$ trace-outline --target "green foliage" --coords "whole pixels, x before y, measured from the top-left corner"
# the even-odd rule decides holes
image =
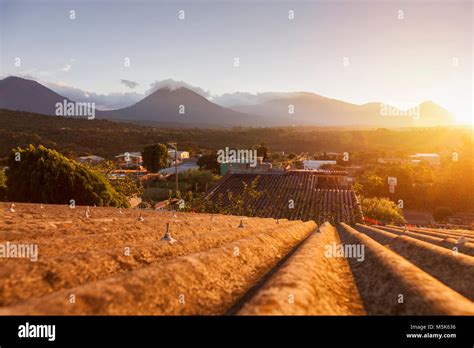
[[[193,196],[192,192],[189,192],[184,198],[179,191],[176,199],[184,199],[185,203],[185,207],[184,210],[206,213],[226,214],[244,216],[258,216],[258,211],[249,207],[248,201],[257,199],[264,193],[257,190],[257,179],[255,179],[249,184],[243,182],[243,189],[240,194],[235,195],[231,192],[228,193],[226,199],[221,193],[216,202],[206,199],[205,195],[197,196]],[[170,194],[170,203],[171,201],[171,192]]]
[[[128,198],[138,197],[142,196],[144,191],[143,186],[140,181],[139,181],[133,176],[126,175],[125,177],[116,178],[110,179],[110,175],[113,171],[119,167],[112,161],[107,160],[96,164],[85,164],[85,166],[94,171],[99,172],[108,178],[108,180],[111,185],[117,192],[122,194]]]
[[[267,160],[268,158],[268,149],[263,143],[259,145],[256,150],[257,150],[257,156],[259,157],[263,157],[263,160]]]
[[[220,172],[220,165],[217,160],[217,153],[214,153],[210,154],[205,154],[200,157],[197,162],[197,164],[200,168],[201,169],[208,170],[215,174],[219,174]]]
[[[214,151],[228,146],[232,148],[251,148],[262,141],[272,150],[298,153],[319,151],[350,152],[350,163],[376,163],[378,157],[405,155],[417,152],[439,152],[440,150],[457,146],[463,135],[471,136],[471,128],[440,127],[432,128],[417,128],[402,130],[377,129],[373,130],[356,130],[337,128],[301,126],[295,127],[249,128],[195,129],[173,129],[149,126],[145,127],[129,123],[116,122],[100,119],[89,120],[77,118],[41,115],[32,113],[0,109],[0,157],[8,155],[8,151],[13,147],[41,144],[59,151],[78,155],[93,154],[111,159],[117,154],[127,151],[139,151],[148,144],[177,141],[183,149],[206,149]]]
[[[362,175],[358,178],[359,183],[362,187],[361,191],[364,197],[376,197],[385,196],[387,193],[387,188],[383,178],[375,174],[371,174],[367,173]]]
[[[178,174],[178,178],[180,183],[185,183],[194,188],[197,186],[202,189],[207,185],[208,187],[219,178],[209,170],[188,170],[188,171]]]
[[[6,176],[5,172],[1,169],[0,170],[0,201],[2,201],[6,200],[7,196]]]
[[[144,147],[144,149],[142,153],[143,163],[147,170],[155,173],[166,166],[167,161],[168,157],[168,151],[167,147],[163,144],[151,144],[153,145],[148,145]]]
[[[72,198],[77,205],[88,205],[124,207],[129,207],[126,197],[116,192],[111,186],[103,175],[67,158],[55,151],[42,146],[36,147],[29,145],[26,149],[18,148],[12,149],[8,162],[9,166],[7,173],[8,198],[13,201],[24,202],[38,202],[58,204],[69,204]]]
[[[447,218],[453,214],[452,209],[448,207],[436,207],[432,215],[435,221],[440,223],[444,223],[447,222]]]
[[[364,216],[374,219],[381,222],[390,223],[403,223],[404,219],[402,214],[400,210],[395,203],[386,198],[363,198],[361,202],[361,206]]]
[[[123,195],[128,198],[138,197],[142,196],[144,191],[143,187],[140,182],[133,178],[129,176],[124,176],[126,177],[114,179],[109,181],[111,185],[115,190],[117,192]]]
[[[361,193],[365,196],[389,197],[394,200],[403,199],[405,209],[415,209],[433,211],[436,206],[447,206],[455,211],[474,211],[474,156],[472,142],[472,127],[438,127],[426,128],[357,130],[340,128],[296,127],[202,129],[169,129],[151,126],[145,127],[129,123],[113,122],[99,119],[91,120],[67,117],[50,116],[0,109],[0,159],[9,155],[9,148],[31,144],[46,146],[71,155],[81,155],[92,154],[111,159],[117,154],[127,151],[139,151],[149,143],[176,141],[184,148],[215,151],[226,146],[233,148],[250,148],[263,141],[271,150],[288,152],[290,161],[303,152],[350,152],[350,161],[337,163],[364,167],[355,177],[357,183],[362,185]],[[435,152],[441,155],[441,166],[435,168],[423,165],[383,165],[376,162],[379,157],[405,157],[416,152],[425,153]],[[380,186],[373,188],[358,181],[362,174],[375,175],[383,179],[384,189]],[[201,168],[208,169],[218,174],[220,170],[215,154],[216,161],[200,160]],[[395,176],[398,180],[394,195],[389,193],[386,176]],[[291,163],[277,157],[274,162],[283,167]],[[459,161],[453,161],[451,157],[453,152],[459,153]]]
[[[452,149],[442,158],[440,166],[430,166],[426,164],[403,164],[399,165],[389,164],[373,164],[365,165],[356,175],[356,183],[360,185],[359,192],[363,197],[382,197],[389,196],[393,201],[403,200],[405,209],[416,209],[433,212],[436,207],[449,207],[453,212],[460,211],[474,211],[474,162],[473,141],[469,136],[461,139],[457,150]],[[387,181],[388,176],[393,176],[397,178],[397,183],[394,194],[389,193]]]

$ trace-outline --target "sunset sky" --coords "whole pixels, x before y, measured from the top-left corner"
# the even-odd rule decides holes
[[[153,82],[170,78],[198,86],[214,95],[237,92],[278,92],[307,91],[358,104],[376,101],[403,107],[431,99],[455,114],[459,123],[472,123],[473,97],[473,1],[463,1],[213,1],[43,1],[1,0],[0,14],[1,76],[22,75],[95,93],[145,93]],[[178,10],[185,10],[185,20],[178,19]],[[21,67],[14,67],[15,57],[21,57]],[[130,57],[131,67],[124,67],[124,57]],[[288,19],[289,10],[294,10],[295,19]],[[240,67],[234,67],[234,58],[240,58]],[[70,19],[70,10],[76,11],[76,19]],[[125,85],[121,80],[132,82]]]

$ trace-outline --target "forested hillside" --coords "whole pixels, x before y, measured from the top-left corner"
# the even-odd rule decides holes
[[[384,129],[362,130],[353,130],[342,128],[300,127],[266,128],[178,129],[139,126],[129,123],[113,122],[105,120],[91,120],[68,117],[49,116],[1,109],[0,114],[0,157],[6,157],[10,149],[17,146],[40,145],[55,149],[66,154],[76,155],[93,154],[109,158],[125,151],[141,151],[145,145],[158,142],[177,141],[182,149],[195,150],[206,149],[215,150],[226,147],[248,148],[264,142],[272,151],[299,152],[333,151],[348,152],[366,151],[368,156],[404,155],[413,152],[445,152],[453,151],[462,143],[463,139],[473,137],[469,128],[423,128],[392,130]]]

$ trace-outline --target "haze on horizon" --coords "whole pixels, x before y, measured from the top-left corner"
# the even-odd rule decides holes
[[[38,80],[100,94],[144,94],[156,81],[171,78],[199,87],[213,96],[237,92],[257,93],[306,91],[357,104],[377,101],[405,108],[430,99],[452,112],[460,124],[473,124],[473,3],[469,1],[388,1],[384,2],[364,1],[355,2],[305,1],[115,1],[0,0],[0,76],[30,76]],[[129,68],[123,65],[127,56],[131,61]],[[21,66],[14,65],[16,57],[21,57]],[[179,10],[184,10],[185,20],[179,18]],[[75,11],[75,19],[70,18],[70,10]],[[289,19],[289,11],[294,11],[294,19]],[[239,58],[239,67],[234,66],[235,58]]]

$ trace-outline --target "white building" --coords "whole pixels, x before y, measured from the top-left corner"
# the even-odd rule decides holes
[[[91,155],[89,156],[82,156],[78,158],[78,162],[82,163],[86,163],[91,164],[103,162],[106,159],[104,158],[99,156]]]
[[[431,165],[439,165],[440,163],[440,156],[437,154],[422,153],[418,153],[414,155],[409,156],[412,163],[417,164],[423,162],[424,162]]]
[[[176,154],[178,164],[179,163],[183,161],[183,160],[191,158],[188,151],[180,151],[178,150]],[[168,164],[169,166],[174,165],[175,155],[175,150],[173,149],[168,149]]]
[[[305,160],[303,161],[304,169],[307,170],[315,170],[320,169],[321,166],[325,164],[332,164],[334,165],[338,163],[334,160]]]
[[[194,162],[186,162],[177,166],[178,172],[178,173],[182,173],[191,170],[198,170],[199,166]],[[163,175],[170,174],[175,174],[176,169],[174,168],[176,167],[167,167],[169,168],[164,168],[159,171],[159,173]]]
[[[115,156],[119,165],[123,167],[133,166],[137,166],[142,165],[143,160],[142,157],[141,152],[125,152],[125,153]]]

